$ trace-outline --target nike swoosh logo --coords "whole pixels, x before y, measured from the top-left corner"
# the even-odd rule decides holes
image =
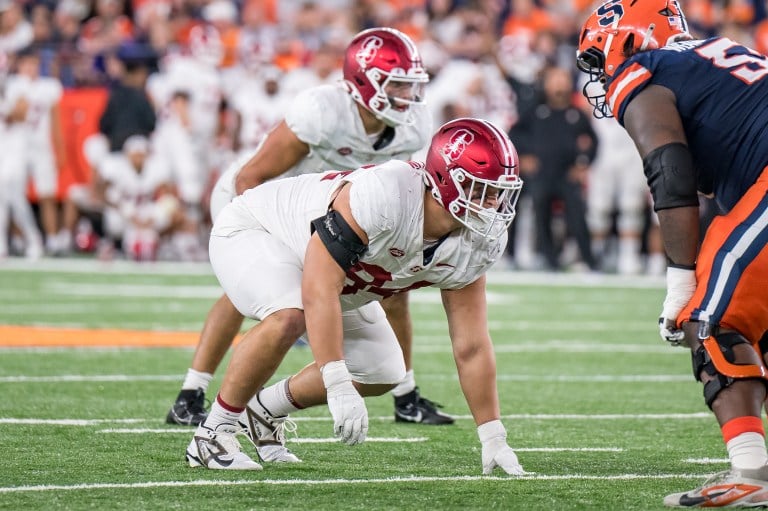
[[[219,449],[215,452],[212,451],[209,446],[209,440],[204,438],[196,438],[200,457],[205,462],[204,465],[208,466],[208,460],[212,460],[214,461],[223,467],[229,467],[234,461],[234,459],[225,460],[221,456],[222,452],[226,453],[222,447],[214,440],[214,446]]]
[[[419,409],[415,415],[406,415],[398,412],[398,416],[403,419],[412,422],[421,422],[423,417],[422,413]]]

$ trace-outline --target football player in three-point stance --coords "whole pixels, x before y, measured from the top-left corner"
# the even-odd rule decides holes
[[[666,496],[664,504],[676,507],[768,506],[768,461],[761,412],[766,396],[766,344],[759,341],[768,330],[768,188],[768,58],[723,36],[694,41],[688,32],[685,18],[676,0],[611,0],[598,7],[586,21],[580,34],[577,65],[592,78],[583,90],[598,117],[613,115],[626,129],[639,150],[659,221],[668,261],[667,292],[659,324],[662,338],[674,344],[686,344],[692,351],[694,376],[703,384],[704,400],[717,417],[732,467],[693,490]],[[698,199],[697,192],[714,196],[725,214],[714,219],[700,245]]]
[[[338,85],[325,85],[306,90],[296,97],[284,118],[265,138],[257,151],[250,159],[236,162],[220,177],[210,198],[212,219],[235,196],[278,176],[292,176],[334,169],[354,169],[363,165],[397,159],[405,160],[426,145],[432,127],[428,112],[423,106],[423,88],[428,79],[415,45],[405,34],[391,28],[374,28],[359,33],[348,46],[344,64],[344,81]],[[207,317],[192,363],[177,399],[167,416],[167,423],[197,425],[205,419],[204,392],[242,324],[244,318],[225,294],[215,304]],[[402,383],[394,389],[396,420],[435,424],[451,424],[454,418],[439,411],[436,404],[420,396],[415,384],[411,363],[412,330],[406,292],[385,299],[383,306],[400,343],[408,372]]]
[[[482,473],[489,474],[497,466],[510,475],[523,473],[500,419],[494,352],[488,331],[484,273],[503,253],[522,183],[518,175],[516,150],[504,132],[486,121],[460,118],[441,127],[432,140],[425,163],[395,160],[349,172],[328,172],[277,180],[249,190],[226,206],[217,217],[211,234],[210,255],[213,269],[231,302],[243,315],[260,320],[236,346],[220,390],[206,420],[197,429],[185,453],[190,466],[214,469],[258,470],[263,467],[242,452],[235,435],[243,425],[253,443],[270,442],[273,459],[299,461],[281,441],[275,442],[271,430],[286,428],[285,416],[301,409],[327,403],[333,418],[335,435],[350,446],[365,441],[369,420],[363,396],[381,395],[402,380],[406,370],[398,340],[379,303],[386,297],[429,285],[441,289],[460,384],[475,422],[482,447]],[[315,361],[294,375],[259,391],[280,364],[286,350],[306,328]]]

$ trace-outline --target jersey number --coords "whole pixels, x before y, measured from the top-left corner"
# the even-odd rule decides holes
[[[750,54],[741,54],[727,55],[726,52],[730,49],[740,45],[728,39],[722,38],[699,48],[695,51],[703,57],[711,60],[714,65],[721,68],[730,70],[730,74],[746,83],[750,85],[756,81],[761,79],[768,75],[768,63],[765,56],[755,53],[750,50]]]

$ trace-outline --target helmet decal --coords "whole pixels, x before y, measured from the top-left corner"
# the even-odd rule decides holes
[[[375,36],[370,36],[364,40],[356,54],[355,58],[359,66],[364,69],[368,67],[375,59],[378,51],[384,44],[382,38]]]
[[[474,135],[469,131],[465,129],[460,129],[453,134],[449,140],[442,148],[442,154],[446,164],[456,160],[463,154],[465,150],[474,140]]]

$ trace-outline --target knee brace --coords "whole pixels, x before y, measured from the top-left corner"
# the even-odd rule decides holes
[[[702,381],[701,375],[703,371],[713,378],[704,384],[704,396],[707,406],[711,409],[714,401],[719,393],[739,379],[760,379],[765,382],[768,377],[764,364],[735,364],[734,346],[741,344],[752,345],[744,337],[736,333],[728,332],[708,337],[693,353],[692,359],[694,376],[698,381]]]

